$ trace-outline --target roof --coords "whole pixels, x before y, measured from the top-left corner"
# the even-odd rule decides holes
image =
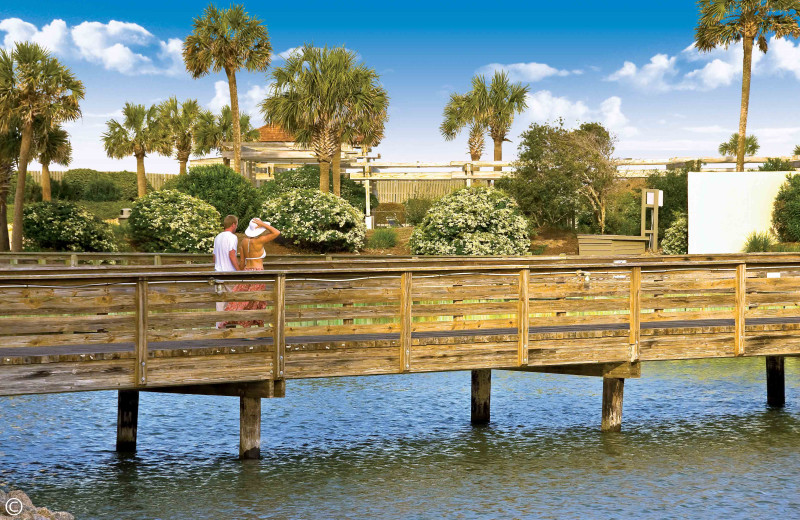
[[[294,142],[294,137],[282,128],[276,125],[266,125],[259,128],[259,142]]]

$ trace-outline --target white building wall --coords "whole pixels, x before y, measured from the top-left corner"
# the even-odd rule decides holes
[[[781,185],[786,181],[787,172],[690,172],[688,179],[688,253],[693,254],[712,254],[737,253],[742,251],[747,236],[754,231],[770,231],[773,203]]]

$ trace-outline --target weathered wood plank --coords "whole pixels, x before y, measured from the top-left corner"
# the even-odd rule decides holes
[[[411,272],[406,272],[401,275],[400,297],[400,370],[405,371],[410,371],[411,353],[412,323],[412,316],[417,310],[412,304],[413,279]]]
[[[519,278],[518,306],[517,313],[518,354],[518,364],[521,366],[527,365],[528,359],[529,332],[530,314],[529,298],[530,278],[530,271],[526,269],[520,271]]]

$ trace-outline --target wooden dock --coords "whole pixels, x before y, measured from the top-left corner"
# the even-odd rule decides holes
[[[800,256],[793,254],[750,255],[600,258],[376,258],[279,257],[268,259],[263,272],[214,273],[209,265],[181,258],[181,264],[97,266],[6,265],[0,272],[0,395],[106,390],[119,390],[118,450],[135,450],[139,391],[239,396],[241,417],[240,456],[248,458],[259,456],[261,398],[283,397],[288,379],[472,370],[472,422],[485,423],[490,417],[491,369],[558,373],[603,377],[602,430],[617,431],[621,426],[624,379],[640,377],[642,361],[766,356],[769,405],[783,405],[783,356],[800,355]],[[254,310],[216,312],[215,302],[253,301]],[[218,322],[256,321],[256,327],[217,328]],[[246,291],[232,291],[237,284],[246,284]]]

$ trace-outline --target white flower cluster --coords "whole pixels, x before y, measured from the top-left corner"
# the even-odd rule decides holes
[[[670,255],[675,255],[686,254],[688,250],[688,221],[686,215],[682,215],[677,217],[666,231],[662,244],[663,253]]]
[[[409,243],[412,254],[425,255],[523,255],[528,253],[530,248],[529,225],[516,203],[501,192],[492,188],[474,187],[460,190],[441,199],[431,207],[421,224],[413,232]]]
[[[300,189],[289,191],[267,201],[262,207],[261,218],[271,222],[273,226],[280,230],[283,237],[298,246],[320,252],[357,251],[364,247],[366,232],[363,215],[346,201],[330,193],[323,193],[314,189]]]
[[[161,190],[150,193],[134,202],[129,220],[133,240],[141,249],[151,252],[209,253],[213,250],[213,239],[221,229],[221,218],[219,213],[213,206],[202,200],[175,190]]]
[[[28,205],[24,208],[23,231],[25,240],[29,247],[46,250],[81,252],[116,252],[118,249],[115,243],[110,225],[102,221],[89,211],[72,203],[63,201],[37,203]]]

